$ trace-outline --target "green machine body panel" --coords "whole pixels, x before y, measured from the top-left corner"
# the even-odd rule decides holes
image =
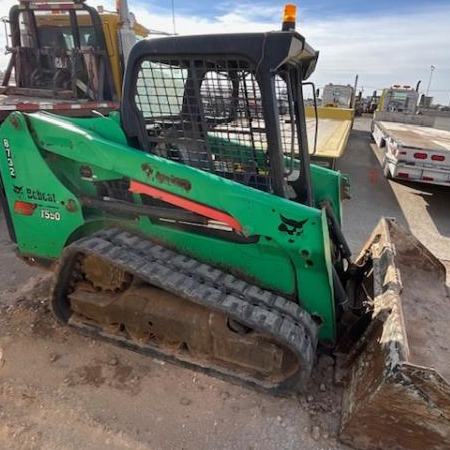
[[[184,253],[252,280],[259,285],[280,293],[298,302],[310,313],[320,317],[323,322],[320,338],[325,341],[334,341],[335,326],[331,255],[327,219],[323,210],[296,203],[189,166],[184,165],[128,147],[117,118],[69,119],[44,113],[28,114],[14,113],[1,126],[0,131],[3,147],[0,157],[1,177],[11,223],[19,251],[23,256],[52,260],[57,259],[67,244],[104,227],[120,227],[132,230]],[[130,187],[132,183],[154,188],[161,192],[206,208],[228,218],[227,236],[219,237],[174,225],[173,221],[155,220],[151,213],[147,215],[142,195],[131,192]],[[316,196],[340,206],[341,175],[321,168],[314,177],[317,184]],[[107,197],[100,195],[103,182],[125,183],[127,200],[120,203],[143,208],[124,212],[101,207],[94,200],[108,204]]]

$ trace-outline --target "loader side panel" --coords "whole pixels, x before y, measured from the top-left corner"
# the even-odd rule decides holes
[[[316,206],[326,201],[328,201],[332,205],[334,213],[340,225],[342,225],[343,218],[342,209],[342,199],[350,197],[350,183],[347,176],[335,171],[316,165],[311,165],[311,172],[314,190]]]
[[[78,126],[81,122],[40,113],[24,116],[16,112],[0,128],[1,138],[7,140],[12,149],[17,178],[9,177],[7,162],[2,154],[2,177],[8,176],[5,189],[17,237],[19,250],[22,254],[57,259],[64,247],[73,240],[105,226],[116,226],[133,230],[184,253],[237,274],[275,292],[279,292],[300,303],[306,310],[322,318],[321,339],[333,342],[335,335],[331,259],[326,215],[323,211],[298,204],[191,167],[148,154],[104,138],[94,131],[91,118],[88,129]],[[14,208],[18,201],[33,204],[27,216]],[[117,121],[110,120],[111,134],[116,135]]]
[[[62,185],[46,163],[28,131],[24,120],[18,120],[12,115],[2,126],[2,150],[0,154],[0,166],[8,208],[19,251],[24,256],[37,256],[50,259],[58,256],[65,244],[68,235],[84,222],[80,205],[73,193]]]
[[[16,243],[16,238],[13,225],[11,220],[11,216],[8,205],[5,191],[2,179],[1,172],[0,175],[0,205],[4,212],[7,225],[8,229],[8,233],[11,241],[15,243]]]

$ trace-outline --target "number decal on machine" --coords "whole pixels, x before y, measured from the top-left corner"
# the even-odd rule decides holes
[[[8,165],[11,178],[16,178],[16,173],[14,165],[14,163],[10,146],[8,139],[4,138],[3,141],[3,146],[5,151],[7,163]]]
[[[41,218],[48,220],[56,221],[60,221],[61,220],[61,216],[59,212],[57,211],[55,211],[55,212],[43,209],[42,211],[41,209]]]

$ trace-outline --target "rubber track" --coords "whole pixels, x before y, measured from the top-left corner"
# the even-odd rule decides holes
[[[272,337],[278,344],[289,348],[300,361],[301,370],[294,379],[287,380],[278,385],[272,384],[247,375],[230,373],[219,366],[206,370],[237,379],[241,382],[258,386],[273,391],[301,390],[306,384],[312,369],[318,337],[319,327],[308,314],[292,301],[211,266],[166,248],[141,237],[119,229],[106,229],[74,243],[67,247],[58,267],[64,266],[64,260],[78,253],[99,257],[122,269],[131,273],[151,284],[188,300],[223,313],[259,332]],[[116,339],[114,335],[107,334],[108,338]],[[155,348],[149,345],[154,353]]]

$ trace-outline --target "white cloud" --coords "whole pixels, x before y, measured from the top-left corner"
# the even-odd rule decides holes
[[[383,16],[343,17],[323,20],[313,19],[308,22],[299,23],[297,28],[314,48],[320,51],[319,62],[312,79],[319,87],[329,82],[353,84],[355,75],[359,74],[359,86],[364,88],[364,95],[369,94],[375,89],[379,89],[398,82],[415,85],[418,80],[422,80],[421,91],[425,92],[428,85],[431,65],[435,66],[430,91],[437,103],[448,104],[450,100],[450,31],[448,27],[448,17],[450,17],[450,5],[441,7],[429,7],[415,13],[395,15],[387,11]],[[208,19],[194,15],[176,15],[175,20],[177,34],[207,34],[221,32],[237,32],[266,31],[280,28],[281,11],[276,11],[276,8],[262,8],[255,2],[252,6],[225,11],[212,19]],[[171,11],[163,13],[149,2],[145,9],[137,3],[133,7],[133,1],[129,0],[130,8],[141,23],[151,29],[173,32]],[[16,3],[16,0],[1,0],[0,5],[0,16],[7,15],[10,6]],[[0,54],[0,67],[6,66],[7,58]],[[0,29],[0,42],[2,47],[5,41],[4,30]],[[253,21],[251,17],[272,17],[264,21]],[[103,1],[104,6],[113,9],[113,1]]]
[[[430,92],[438,102],[448,104],[450,91],[450,32],[446,23],[450,13],[450,4],[447,8],[431,10],[420,14],[397,16],[389,16],[373,19],[367,18],[358,20],[350,19],[323,23],[318,27],[313,24],[305,24],[304,32],[308,39],[321,52],[315,78],[321,82],[333,81],[331,77],[339,78],[343,83],[347,74],[347,82],[352,82],[351,75],[360,74],[360,86],[365,86],[365,93],[396,83],[415,85],[418,80],[422,80],[421,91],[425,92],[428,85],[431,65],[435,66]]]
[[[371,94],[373,90],[382,88],[397,83],[416,85],[417,81],[422,80],[421,91],[425,92],[428,84],[431,65],[435,66],[429,95],[434,95],[436,103],[448,104],[450,99],[450,31],[448,27],[448,17],[450,17],[450,5],[441,8],[433,7],[416,13],[399,15],[390,14],[388,10],[383,16],[371,17],[337,17],[336,19],[316,20],[298,24],[297,28],[314,48],[320,51],[319,62],[312,79],[319,87],[330,82],[336,83],[353,84],[356,74],[359,74],[359,88],[363,87],[365,95]],[[176,16],[176,31],[180,34],[192,34],[225,32],[266,31],[280,28],[281,11],[271,8],[260,8],[255,5],[244,10],[234,10],[209,20],[193,16]],[[134,11],[141,22],[155,29],[172,31],[172,18],[171,14],[154,16],[149,11],[134,7]],[[273,17],[272,21],[262,22],[253,22],[251,18],[257,16],[262,17]]]

